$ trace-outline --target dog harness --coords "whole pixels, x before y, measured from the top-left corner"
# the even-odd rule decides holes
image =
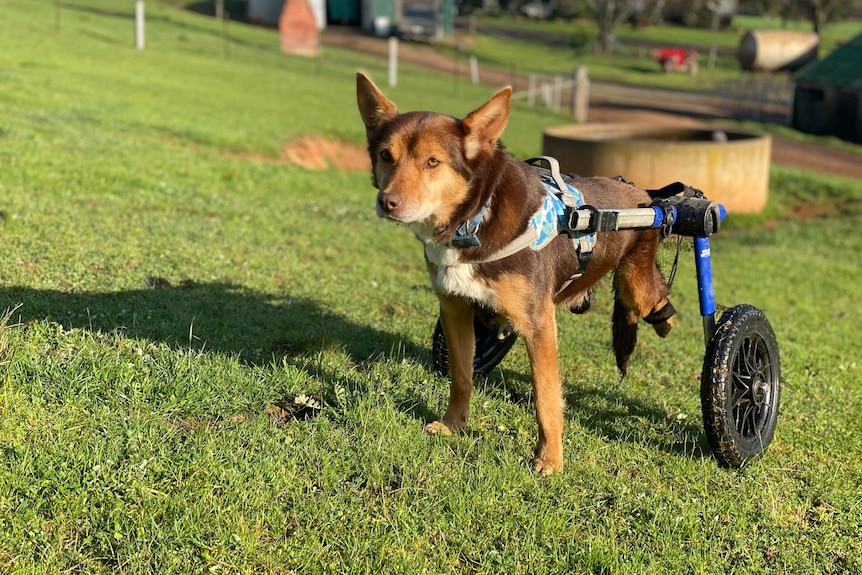
[[[546,194],[542,205],[529,219],[527,230],[505,247],[487,258],[469,263],[485,263],[502,259],[528,248],[534,251],[541,250],[560,234],[566,234],[571,238],[578,255],[580,265],[578,271],[570,281],[578,278],[583,274],[590,259],[596,240],[595,233],[585,233],[572,230],[569,224],[571,212],[584,206],[583,196],[578,189],[564,180],[560,173],[559,164],[555,158],[544,156],[526,160],[528,164],[535,168],[546,190]],[[477,233],[485,213],[490,204],[490,197],[478,214],[458,227],[452,241],[453,248],[475,247],[480,245]],[[438,265],[444,265],[438,249],[432,251],[426,243],[425,252],[430,261]],[[535,164],[546,162],[549,166],[549,170]]]

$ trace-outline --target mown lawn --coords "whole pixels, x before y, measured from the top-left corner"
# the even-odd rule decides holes
[[[433,372],[429,349],[436,312],[418,246],[407,231],[377,220],[367,173],[337,169],[311,170],[282,161],[283,144],[312,133],[361,147],[364,134],[354,103],[354,74],[364,68],[384,84],[386,63],[328,48],[316,62],[279,55],[274,32],[232,24],[229,54],[225,54],[221,25],[150,1],[147,49],[133,50],[131,17],[108,0],[62,5],[61,28],[55,31],[53,5],[0,1],[0,311],[8,309],[0,334],[0,571],[12,573],[855,573],[862,571],[858,540],[862,527],[862,378],[858,364],[862,183],[774,168],[770,206],[762,216],[732,216],[712,243],[719,304],[752,303],[767,312],[781,344],[784,393],[777,434],[765,457],[739,473],[718,469],[708,451],[700,422],[698,390],[703,349],[692,263],[685,257],[674,288],[679,324],[668,341],[644,331],[626,380],[619,382],[609,345],[610,288],[598,292],[598,309],[582,318],[560,313],[561,369],[566,382],[566,473],[542,479],[529,470],[535,432],[526,354],[520,343],[489,380],[478,382],[469,429],[449,439],[424,436],[422,426],[444,408],[447,382]],[[456,95],[449,79],[404,66],[398,88],[388,92],[405,109],[425,108],[463,115],[493,93],[493,87],[461,85]],[[541,110],[517,106],[504,139],[520,158],[539,153],[541,128],[566,120]]]

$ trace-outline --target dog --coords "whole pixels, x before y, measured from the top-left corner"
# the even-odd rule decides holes
[[[357,75],[357,103],[366,131],[373,186],[377,189],[376,215],[407,226],[424,245],[426,265],[439,305],[440,319],[448,349],[451,382],[448,407],[440,420],[426,424],[427,433],[448,435],[466,426],[473,383],[474,316],[486,322],[505,322],[525,340],[531,367],[538,436],[533,456],[533,469],[542,475],[563,471],[563,402],[557,352],[556,307],[564,307],[580,313],[590,307],[593,286],[613,270],[614,304],[612,322],[613,343],[618,368],[624,377],[636,344],[639,319],[647,319],[661,338],[669,334],[673,324],[667,284],[656,262],[661,236],[659,229],[595,232],[589,263],[585,266],[576,242],[565,234],[557,234],[541,249],[510,247],[522,236],[530,220],[541,208],[548,192],[536,169],[508,154],[500,139],[511,113],[512,87],[503,88],[462,119],[439,113],[422,111],[401,112],[364,73]],[[601,210],[648,206],[654,196],[624,180],[604,178],[578,178],[571,180],[587,204]]]

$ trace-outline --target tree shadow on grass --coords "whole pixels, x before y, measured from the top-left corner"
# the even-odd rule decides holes
[[[333,387],[344,377],[309,359],[323,350],[336,349],[347,356],[351,363],[366,364],[390,354],[412,358],[430,367],[430,351],[406,341],[396,333],[358,324],[306,297],[276,296],[231,283],[183,281],[175,285],[163,278],[149,277],[144,288],[111,292],[73,292],[25,287],[0,287],[0,309],[10,309],[19,304],[8,323],[26,323],[39,320],[56,322],[67,329],[75,328],[102,333],[112,333],[163,344],[176,349],[195,349],[236,358],[246,365],[266,365],[283,360],[305,371],[322,382],[327,389]],[[432,418],[429,408],[417,397],[404,402],[405,411],[418,418]]]

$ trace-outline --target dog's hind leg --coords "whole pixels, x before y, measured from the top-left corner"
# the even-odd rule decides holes
[[[617,366],[622,378],[626,375],[631,356],[637,343],[638,317],[636,313],[630,310],[619,296],[615,296],[614,307],[612,319],[612,338]]]
[[[646,231],[641,237],[633,249],[625,256],[615,272],[614,279],[615,301],[612,324],[613,342],[617,366],[622,376],[626,374],[630,358],[637,341],[638,322],[640,318],[646,319],[653,327],[659,336],[664,337],[668,335],[673,325],[672,318],[674,310],[668,299],[668,289],[664,279],[656,264],[659,241],[658,232]]]
[[[475,340],[473,322],[473,310],[469,302],[460,298],[438,294],[441,321],[448,348],[451,381],[448,407],[442,419],[426,425],[425,431],[432,434],[448,435],[464,427],[469,413],[469,404],[472,391],[473,361],[475,353]]]

